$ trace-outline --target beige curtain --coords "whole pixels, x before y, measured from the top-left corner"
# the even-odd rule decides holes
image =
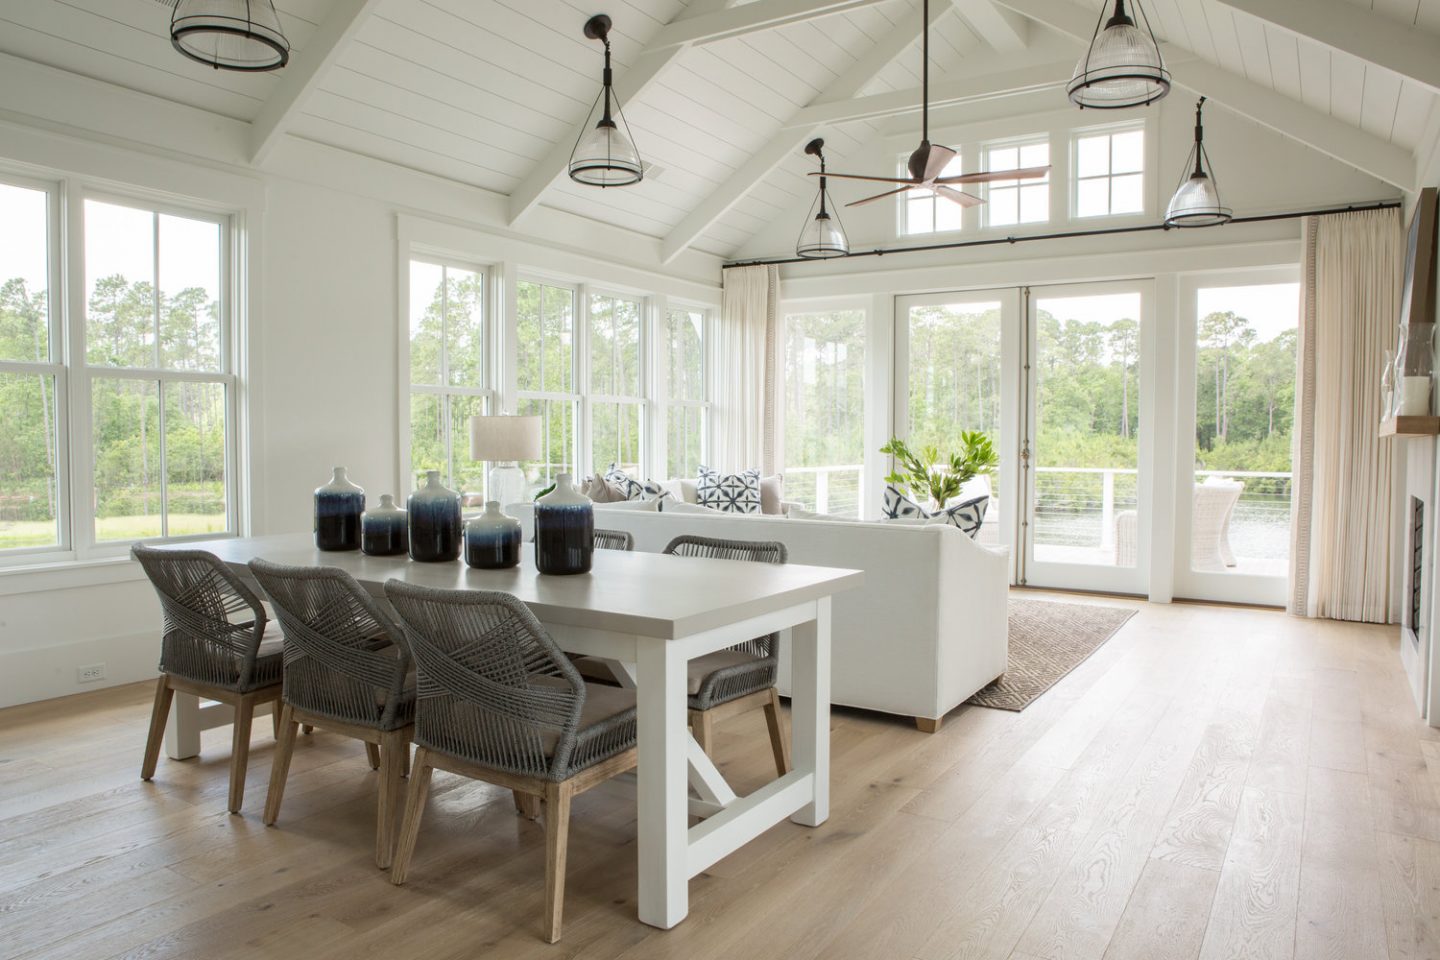
[[[718,378],[716,396],[719,425],[716,467],[730,472],[757,467],[767,476],[775,472],[778,317],[778,267],[758,265],[723,270],[722,306],[717,333]]]
[[[1375,622],[1389,622],[1392,539],[1397,533],[1392,508],[1393,469],[1390,442],[1379,439],[1381,375],[1385,351],[1395,339],[1404,244],[1398,209],[1305,218],[1303,229],[1304,249],[1295,428],[1290,611],[1302,616]]]

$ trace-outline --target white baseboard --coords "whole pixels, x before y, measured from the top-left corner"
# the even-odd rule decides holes
[[[22,704],[154,678],[157,674],[160,649],[156,630],[105,638],[96,638],[50,646],[0,652],[0,707]],[[77,669],[82,666],[104,663],[106,676],[102,681],[78,683]]]

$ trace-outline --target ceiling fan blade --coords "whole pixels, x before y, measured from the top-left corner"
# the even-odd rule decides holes
[[[925,162],[925,181],[932,181],[939,177],[953,158],[957,155],[956,151],[942,145],[932,144]]]
[[[847,203],[846,206],[851,207],[862,205],[914,189],[914,184],[908,184],[899,188]]]
[[[959,184],[982,183],[1005,180],[1018,180],[1039,178],[1047,175],[1052,167],[1045,166],[1003,171],[991,171],[938,178],[935,182],[939,184]]]
[[[934,189],[937,195],[943,196],[959,204],[963,207],[972,207],[982,205],[985,201],[970,194],[942,185],[936,185]]]
[[[854,174],[826,172],[823,176],[833,178],[874,182],[917,185],[918,181],[911,178],[886,177]],[[808,175],[817,177],[822,175],[819,171],[811,171]]]

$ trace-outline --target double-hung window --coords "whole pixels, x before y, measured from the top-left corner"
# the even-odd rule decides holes
[[[577,426],[581,395],[576,378],[576,348],[578,287],[547,281],[520,279],[516,285],[516,382],[519,414],[541,417],[542,456],[537,462],[524,464],[529,482],[537,489],[549,485],[560,472],[573,472],[577,459]]]
[[[671,304],[666,313],[663,331],[662,355],[658,358],[664,379],[666,425],[665,432],[666,452],[665,474],[667,478],[696,476],[699,465],[706,459],[710,412],[708,349],[708,314],[705,310]]]
[[[1079,218],[1144,213],[1144,189],[1145,135],[1143,127],[1130,128],[1078,135],[1074,141],[1074,213]]]
[[[642,361],[644,354],[643,319],[646,304],[640,299],[588,290],[589,380],[586,401],[589,436],[590,468],[601,475],[613,464],[633,476],[643,476],[645,409],[645,378]]]
[[[484,463],[470,459],[468,422],[471,417],[491,412],[490,334],[487,273],[482,268],[414,258],[410,264],[409,366],[410,370],[410,481],[417,486],[426,471],[439,470],[446,485],[462,494],[468,506],[483,502],[485,489]]]
[[[98,545],[159,538],[214,535],[237,530],[234,472],[235,381],[231,355],[227,218],[121,199],[87,197],[82,204],[84,305],[72,313],[80,323],[84,353],[79,369],[80,392],[73,396],[89,441],[77,454],[77,521],[84,524],[82,539]],[[80,521],[86,507],[93,516]]]

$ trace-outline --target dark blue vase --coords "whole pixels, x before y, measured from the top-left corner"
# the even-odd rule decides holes
[[[315,541],[318,549],[328,551],[344,551],[358,549],[361,545],[361,516],[365,509],[365,496],[363,488],[349,481],[344,467],[335,467],[331,482],[314,490],[314,521]]]
[[[460,556],[462,541],[462,519],[460,496],[441,485],[438,471],[428,471],[426,486],[410,495],[407,502],[409,517],[409,552],[412,560],[426,562],[453,561]]]
[[[379,507],[365,512],[361,518],[362,536],[361,550],[366,554],[373,556],[393,556],[407,553],[409,544],[407,512],[396,506],[392,494],[381,495]]]
[[[593,506],[590,499],[574,489],[570,474],[561,473],[557,476],[554,490],[537,500],[535,507],[535,555],[537,568],[541,574],[562,575],[584,574],[590,571],[594,546]]]
[[[487,501],[484,513],[467,521],[464,532],[464,558],[467,565],[482,569],[503,569],[516,566],[519,562],[522,534],[520,521],[501,513],[499,501]]]

